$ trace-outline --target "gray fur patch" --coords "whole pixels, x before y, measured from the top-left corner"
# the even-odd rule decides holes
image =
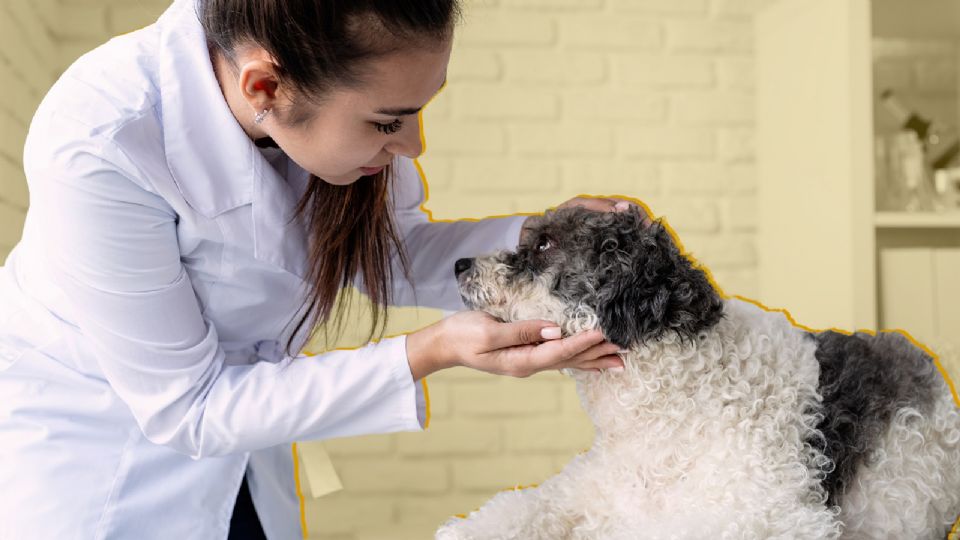
[[[823,451],[834,464],[833,470],[825,472],[823,483],[831,505],[839,505],[845,491],[862,465],[867,464],[890,424],[895,412],[906,406],[928,411],[932,406],[940,376],[931,357],[915,346],[904,335],[893,332],[884,332],[873,335],[860,332],[850,335],[831,331],[809,335],[819,343],[815,355],[820,365],[819,390],[822,396],[822,419],[817,428],[824,439],[810,442]]]
[[[513,257],[506,260],[507,265],[522,271],[538,273],[548,269],[555,277],[553,293],[572,306],[582,301],[594,309],[607,340],[626,348],[660,338],[668,331],[676,332],[684,340],[692,340],[701,332],[715,325],[722,316],[722,300],[702,269],[680,252],[666,227],[658,221],[645,228],[640,210],[634,209],[623,212],[595,212],[576,207],[551,212],[533,221],[527,238]]]

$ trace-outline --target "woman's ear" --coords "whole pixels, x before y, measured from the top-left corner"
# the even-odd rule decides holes
[[[669,330],[677,331],[683,339],[695,337],[698,332],[714,325],[722,315],[722,301],[703,271],[695,267],[677,248],[668,230],[658,221],[646,227],[639,227],[632,234],[598,240],[600,247],[599,260],[602,271],[599,279],[596,310],[601,328],[608,340],[624,348],[629,348],[660,337]],[[614,244],[618,247],[612,251],[603,248]]]
[[[249,60],[240,67],[238,80],[243,96],[253,109],[257,111],[274,108],[277,97],[277,92],[279,84],[279,79],[276,72],[276,66],[270,61],[258,58]]]

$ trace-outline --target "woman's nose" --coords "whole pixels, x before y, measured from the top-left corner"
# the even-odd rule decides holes
[[[423,151],[423,144],[421,138],[420,122],[421,120],[419,112],[416,116],[412,116],[413,120],[406,119],[400,131],[393,135],[385,146],[385,149],[392,154],[397,155],[401,155],[412,159],[418,157]]]
[[[458,276],[465,271],[469,270],[473,265],[473,259],[469,258],[461,258],[455,262],[455,275]]]

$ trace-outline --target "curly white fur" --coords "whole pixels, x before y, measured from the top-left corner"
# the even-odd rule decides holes
[[[937,401],[932,414],[926,415],[911,407],[898,411],[880,447],[857,477],[852,489],[845,493],[841,517],[845,525],[845,538],[860,540],[883,538],[943,538],[944,526],[957,519],[960,506],[960,411],[949,393],[945,392]]]
[[[917,422],[917,411],[901,410],[870,467],[857,477],[857,487],[844,498],[843,509],[829,508],[819,480],[826,457],[806,442],[816,433],[819,365],[814,355],[816,344],[779,312],[769,312],[742,300],[724,300],[724,319],[693,342],[682,343],[672,334],[624,353],[625,369],[622,373],[571,371],[582,404],[597,429],[592,447],[538,487],[500,493],[465,519],[451,519],[436,532],[437,540],[550,539],[817,539],[846,538],[939,538],[960,510],[960,414],[948,393],[936,405],[932,422]],[[521,295],[497,299],[505,320],[554,314],[569,332],[596,326],[596,317],[581,305],[572,312],[535,283]],[[870,496],[879,490],[888,495],[882,503]]]
[[[788,539],[883,538],[940,540],[960,511],[960,415],[943,380],[936,378],[924,354],[897,334],[845,336],[836,332],[811,333],[792,324],[783,313],[768,311],[741,299],[722,299],[697,266],[677,249],[676,241],[661,224],[643,225],[640,213],[597,213],[569,208],[544,215],[515,252],[504,251],[458,264],[457,277],[465,303],[507,321],[541,318],[557,322],[567,335],[602,326],[606,338],[626,348],[623,372],[572,371],[583,407],[595,425],[594,445],[537,488],[501,493],[465,519],[449,521],[436,532],[439,540],[530,539]]]

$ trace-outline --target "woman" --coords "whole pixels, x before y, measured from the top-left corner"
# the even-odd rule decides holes
[[[454,0],[177,0],[155,25],[113,40],[82,58],[63,75],[36,111],[23,158],[32,198],[23,236],[0,273],[0,538],[224,538],[242,533],[229,525],[244,478],[269,538],[302,537],[293,473],[292,441],[423,429],[423,376],[454,365],[516,376],[565,367],[597,369],[621,365],[614,346],[594,332],[559,339],[559,329],[546,320],[503,324],[479,312],[461,312],[422,330],[357,348],[310,357],[297,354],[315,323],[337,319],[336,292],[353,282],[367,292],[378,314],[390,303],[462,309],[452,272],[456,259],[517,244],[524,217],[432,224],[419,209],[424,193],[411,158],[422,152],[417,112],[444,84],[456,11]],[[617,200],[576,200],[566,202],[610,211]]]

